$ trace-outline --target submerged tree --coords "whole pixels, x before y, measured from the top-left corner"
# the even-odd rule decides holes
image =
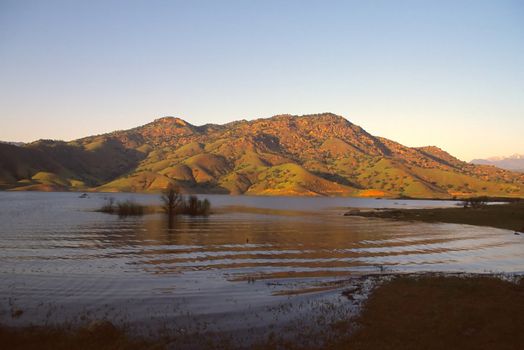
[[[207,199],[201,200],[200,200],[195,196],[190,196],[186,204],[185,203],[184,213],[192,216],[201,215],[205,216],[209,215],[210,209],[210,203]]]
[[[184,207],[184,199],[178,187],[172,184],[170,184],[163,192],[161,197],[164,204],[163,208],[166,213],[170,216],[175,215],[180,209]]]
[[[169,217],[180,214],[195,216],[207,216],[210,212],[210,203],[208,199],[201,200],[197,197],[193,195],[186,199],[184,197],[177,186],[170,184],[162,193],[163,208]]]

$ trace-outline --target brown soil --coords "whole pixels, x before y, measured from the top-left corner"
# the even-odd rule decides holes
[[[414,349],[524,349],[524,279],[516,284],[489,277],[462,278],[456,277],[400,277],[378,288],[369,299],[359,320],[360,328],[345,344],[338,344],[336,349],[401,349],[405,350]]]
[[[366,350],[370,349],[399,350],[424,349],[428,350],[471,349],[523,349],[524,345],[524,278],[517,283],[507,282],[494,277],[466,277],[425,275],[421,276],[398,276],[378,287],[365,304],[362,314],[357,320],[348,319],[332,325],[331,329],[320,330],[319,334],[325,337],[324,349]],[[56,350],[69,349],[152,349],[177,348],[175,339],[153,342],[131,338],[126,333],[107,322],[96,322],[87,327],[75,331],[46,327],[17,329],[0,326],[0,349],[52,349]],[[268,338],[267,342],[251,347],[255,349],[307,349],[292,342]],[[210,348],[230,349],[234,346],[208,342]],[[277,334],[285,330],[275,330]]]
[[[80,329],[72,330],[50,327],[31,327],[19,329],[0,326],[0,349],[13,350],[69,350],[73,349],[78,350],[136,350],[140,349],[154,350],[158,350],[166,348],[161,344],[157,344],[137,339],[132,339],[121,330],[114,327],[110,322],[95,322],[88,326]]]

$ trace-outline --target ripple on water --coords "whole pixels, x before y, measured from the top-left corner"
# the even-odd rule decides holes
[[[127,320],[168,313],[173,317],[188,313],[221,313],[280,302],[279,285],[311,283],[377,271],[407,271],[524,272],[524,239],[505,230],[450,224],[407,223],[343,216],[341,211],[323,209],[327,207],[344,207],[344,199],[318,199],[275,199],[279,210],[301,205],[292,215],[226,212],[205,218],[182,217],[169,224],[162,215],[155,215],[124,219],[91,211],[103,203],[103,195],[94,194],[89,200],[79,200],[75,194],[0,194],[0,272],[3,282],[0,286],[0,299],[5,310],[16,302],[32,311],[31,318],[23,316],[13,322],[26,322],[49,319],[50,305],[61,310],[56,317],[73,317],[80,312],[107,312],[107,305],[126,314]],[[242,203],[247,198],[213,197],[212,202],[227,205]],[[250,204],[264,208],[271,208],[268,198],[248,198]],[[132,195],[150,203],[157,197]],[[363,206],[372,206],[375,201],[359,202]],[[381,207],[388,203],[379,201]]]

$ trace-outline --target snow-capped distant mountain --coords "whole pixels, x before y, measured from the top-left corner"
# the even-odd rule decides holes
[[[506,157],[492,157],[485,159],[474,159],[469,163],[478,164],[493,165],[503,169],[524,172],[524,154],[516,154]]]

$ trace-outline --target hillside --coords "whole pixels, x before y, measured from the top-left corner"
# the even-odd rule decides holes
[[[484,159],[475,159],[470,162],[474,164],[485,165],[492,165],[503,169],[520,172],[524,173],[524,155],[519,154],[515,154],[508,157],[495,157]]]
[[[263,195],[322,195],[345,196],[444,198],[479,195],[524,197],[524,175],[491,166],[468,164],[433,146],[411,148],[387,139],[373,136],[360,127],[337,115],[326,113],[306,116],[277,115],[271,118],[248,121],[243,120],[221,125],[210,124],[196,126],[178,118],[166,117],[133,129],[88,137],[68,142],[44,140],[20,146],[0,144],[0,188],[14,190],[158,191],[166,187],[168,183],[177,183],[185,192]]]

